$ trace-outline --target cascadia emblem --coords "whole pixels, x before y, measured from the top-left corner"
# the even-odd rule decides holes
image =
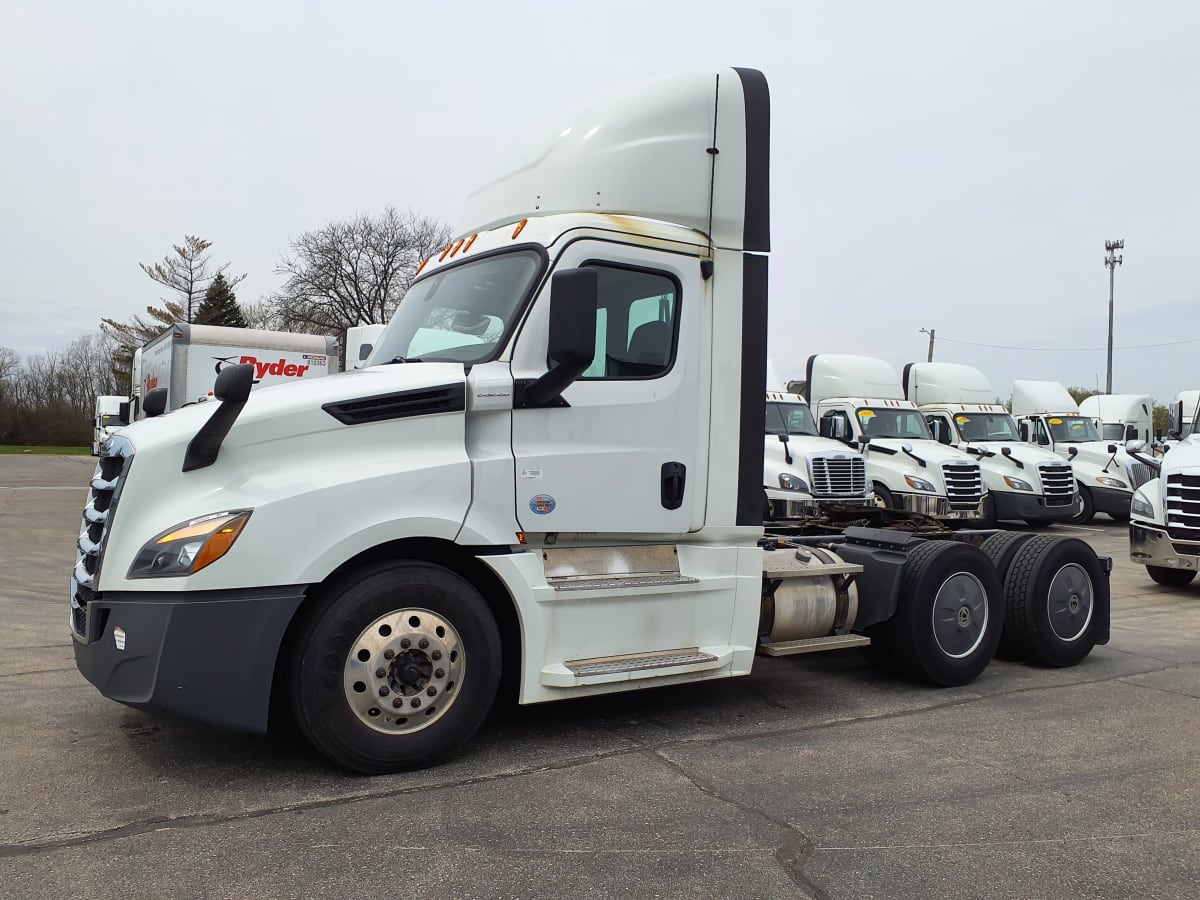
[[[531,499],[529,505],[532,512],[539,515],[545,515],[551,513],[555,509],[556,503],[553,497],[543,494],[539,494]]]

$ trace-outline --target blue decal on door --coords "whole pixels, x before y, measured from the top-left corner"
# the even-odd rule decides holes
[[[556,506],[556,502],[552,496],[543,494],[539,494],[531,499],[529,505],[532,512],[538,515],[545,515],[553,512]]]

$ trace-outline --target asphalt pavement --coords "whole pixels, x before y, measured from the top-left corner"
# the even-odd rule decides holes
[[[1200,587],[1163,589],[1127,560],[1126,530],[1101,516],[1093,526],[1052,530],[1079,536],[1113,558],[1113,640],[1074,669],[1052,670],[999,661],[966,688],[934,689],[883,676],[852,651],[758,661],[751,677],[505,711],[458,758],[436,769],[372,779],[347,775],[325,763],[293,735],[260,739],[137,712],[101,697],[75,670],[68,627],[67,587],[82,504],[95,461],[87,457],[0,457],[0,898],[449,896],[476,897],[1197,897],[1200,886]]]

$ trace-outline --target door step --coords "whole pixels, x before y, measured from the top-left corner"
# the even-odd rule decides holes
[[[735,647],[728,646],[702,649],[696,647],[641,653],[572,660],[544,667],[541,672],[541,684],[554,687],[568,687],[665,676],[715,669],[730,665]]]
[[[552,577],[547,578],[547,583],[556,591],[608,590],[612,589],[667,586],[672,585],[699,584],[699,579],[674,573],[659,573],[630,573],[615,575],[608,574]]]
[[[556,591],[595,591],[699,584],[699,579],[680,574],[677,551],[674,545],[645,545],[592,548],[545,548],[542,553],[547,583]]]
[[[829,650],[866,646],[870,644],[870,638],[861,635],[851,634],[846,634],[759,644],[759,652],[768,656],[780,656],[819,652]]]

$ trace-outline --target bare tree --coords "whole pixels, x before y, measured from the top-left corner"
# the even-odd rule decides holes
[[[290,242],[291,253],[282,257],[274,272],[287,278],[281,291],[265,299],[275,324],[290,330],[318,333],[340,332],[354,325],[386,322],[412,283],[422,261],[443,248],[451,237],[447,224],[388,206],[378,218],[363,214],[344,222],[329,223],[317,231],[307,232]]]
[[[211,255],[207,253],[213,242],[196,236],[186,235],[182,245],[174,245],[174,254],[168,254],[161,262],[152,264],[139,263],[140,267],[151,279],[178,294],[178,305],[187,312],[185,321],[192,322],[195,310],[211,283],[218,275],[222,275],[230,290],[243,280],[247,275],[231,275],[227,273],[230,263],[219,266],[215,271],[210,271]]]

